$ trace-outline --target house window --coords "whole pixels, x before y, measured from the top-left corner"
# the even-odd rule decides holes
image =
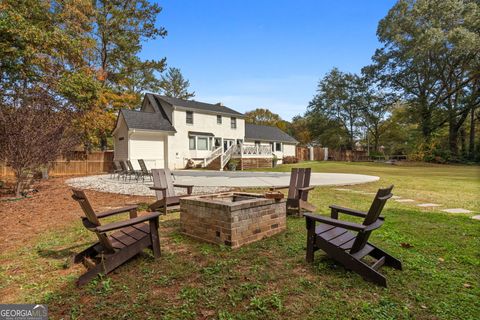
[[[217,115],[217,124],[222,124],[222,116],[221,115]]]
[[[234,117],[231,117],[231,127],[232,129],[236,129],[237,127],[237,121],[235,120],[238,120]]]
[[[208,138],[206,137],[197,137],[197,150],[208,150]]]
[[[276,151],[281,152],[282,150],[282,144],[280,142],[276,142],[275,146],[276,144]]]
[[[274,147],[274,143],[272,142],[270,142],[271,150],[273,153],[275,151]]]
[[[194,136],[190,136],[189,139],[189,149],[191,150],[195,150],[196,148],[196,143],[195,138]]]
[[[186,123],[189,124],[193,124],[193,112],[191,111],[186,111]]]

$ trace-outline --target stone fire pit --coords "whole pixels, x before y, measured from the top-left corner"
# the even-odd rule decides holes
[[[237,248],[243,245],[257,241],[285,230],[286,226],[286,204],[284,200],[267,199],[260,194],[232,192],[190,197],[181,199],[180,210],[180,217],[181,231],[185,234],[198,239],[212,243],[221,244]]]

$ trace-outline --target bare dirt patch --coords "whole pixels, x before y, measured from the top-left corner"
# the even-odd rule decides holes
[[[71,197],[71,188],[64,183],[67,178],[52,178],[50,179],[41,181],[33,186],[38,192],[30,195],[26,198],[14,201],[7,201],[1,198],[0,207],[0,252],[5,252],[27,244],[34,238],[43,232],[48,231],[71,224],[75,219],[79,219],[83,215],[79,206]],[[95,210],[101,211],[116,207],[120,207],[128,204],[149,203],[154,201],[154,197],[136,196],[106,193],[88,190],[87,194]]]

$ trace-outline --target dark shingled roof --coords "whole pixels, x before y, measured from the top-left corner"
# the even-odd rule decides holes
[[[148,93],[145,95],[152,95],[159,99],[164,101],[174,106],[177,106],[193,110],[204,111],[212,113],[217,113],[229,115],[234,116],[243,117],[243,114],[236,111],[225,106],[218,104],[212,104],[200,102],[192,100],[186,100],[164,96],[155,94]]]
[[[261,125],[247,124],[246,122],[245,127],[245,140],[271,141],[275,141],[289,143],[298,143],[298,141],[283,131],[276,127]]]
[[[175,128],[174,128],[170,122],[162,112],[154,112],[156,113],[130,110],[126,109],[122,109],[121,112],[129,129],[154,130],[167,131],[172,132],[176,132]]]

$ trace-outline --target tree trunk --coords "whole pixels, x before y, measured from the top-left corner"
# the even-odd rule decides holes
[[[469,158],[473,160],[475,156],[474,151],[475,153],[475,108],[472,108],[470,115],[470,123],[469,142]]]
[[[429,143],[431,138],[432,128],[432,113],[429,107],[426,97],[421,97],[419,102],[420,112],[421,122],[420,124],[423,137],[426,143]]]
[[[462,157],[466,157],[467,153],[466,144],[466,131],[465,127],[462,127],[459,132],[460,132],[461,151],[461,153]]]
[[[451,118],[449,122],[449,139],[448,137],[449,143],[449,149],[451,153],[452,156],[457,156],[458,152],[458,129],[456,125],[455,121],[456,120]]]

